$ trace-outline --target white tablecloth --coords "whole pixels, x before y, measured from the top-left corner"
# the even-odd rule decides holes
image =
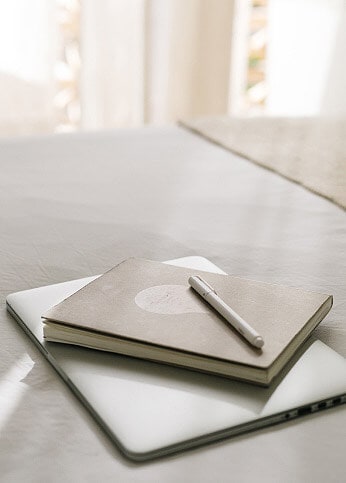
[[[346,223],[344,211],[307,190],[218,147],[183,129],[173,127],[78,134],[5,141],[0,142],[0,291],[1,295],[0,382],[0,480],[7,482],[93,481],[146,482],[221,482],[225,481],[306,482],[344,481],[346,470],[345,446],[346,411],[341,407],[229,440],[144,464],[133,464],[123,457],[72,394],[5,310],[5,296],[11,292],[101,273],[127,257],[134,256],[163,260],[198,254],[206,257],[229,273],[270,282],[282,283],[335,294],[334,308],[316,332],[320,339],[346,357]]]

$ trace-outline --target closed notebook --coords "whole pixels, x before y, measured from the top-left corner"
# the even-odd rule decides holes
[[[257,384],[268,385],[281,370],[312,331],[326,315],[332,306],[332,296],[285,286],[173,266],[143,259],[129,258],[115,267],[54,307],[44,314],[44,336],[49,341],[66,343],[138,357],[248,381]],[[260,333],[265,342],[263,349],[256,349],[245,340],[188,285],[188,277],[199,274],[215,289],[219,296],[256,330]]]

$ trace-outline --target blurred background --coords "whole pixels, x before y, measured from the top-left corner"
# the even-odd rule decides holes
[[[215,115],[248,116],[344,116],[346,112],[346,98],[344,91],[346,80],[346,0],[29,0],[0,0],[0,136],[10,136],[82,130],[95,130],[169,123],[184,119]]]

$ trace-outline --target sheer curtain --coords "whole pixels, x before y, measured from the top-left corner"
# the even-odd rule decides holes
[[[0,134],[24,134],[38,132],[48,132],[54,130],[58,121],[56,105],[57,84],[55,76],[58,58],[58,17],[61,4],[77,6],[80,12],[80,32],[79,36],[81,63],[79,86],[81,113],[80,127],[86,129],[97,129],[136,126],[145,123],[160,123],[174,121],[181,116],[227,113],[230,69],[233,0],[32,0],[28,2],[24,0],[0,1]]]
[[[56,19],[54,2],[43,0],[32,0],[28,2],[24,0],[0,0],[0,135],[25,134],[50,131],[54,129],[56,122],[53,103],[54,95],[54,67],[56,56]]]
[[[59,5],[75,6],[79,12],[79,38],[81,65],[78,86],[81,114],[79,126],[84,129],[105,129],[171,122],[181,118],[237,113],[236,105],[240,90],[237,79],[243,78],[246,53],[246,27],[238,28],[247,17],[238,13],[249,8],[251,0],[31,0],[0,0],[0,135],[53,132],[59,122],[57,107],[57,65],[59,54]],[[268,114],[298,115],[316,113],[333,113],[346,114],[346,99],[344,95],[345,73],[346,0],[268,0],[269,18],[268,77],[269,83]]]
[[[208,114],[221,114],[227,112],[229,94],[233,0],[105,0],[98,2],[91,0],[82,0],[82,34],[81,41],[83,65],[81,83],[82,111],[82,123],[85,128],[93,128],[137,125],[144,122],[157,123],[173,121],[180,117]]]
[[[338,112],[346,116],[346,97],[343,92],[346,79],[346,0],[269,0],[268,7],[268,33],[267,76],[268,92],[266,110],[269,115],[301,116],[332,115]]]

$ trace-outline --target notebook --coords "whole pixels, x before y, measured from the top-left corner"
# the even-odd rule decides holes
[[[10,294],[6,300],[8,310],[79,400],[122,452],[132,460],[143,461],[251,431],[337,406],[346,402],[346,361],[342,356],[320,341],[309,339],[299,350],[277,380],[269,387],[263,387],[125,356],[68,345],[51,343],[44,340],[41,314],[92,281],[97,277],[90,277]],[[222,270],[203,257],[192,256],[166,262],[171,264],[220,273]]]
[[[67,343],[153,360],[243,380],[258,384],[268,385],[281,370],[319,322],[325,317],[332,305],[332,297],[328,295],[236,277],[183,268],[143,259],[131,258],[124,261],[62,302],[43,314],[45,324],[44,335],[48,341]],[[216,290],[223,300],[227,303],[262,335],[266,342],[262,349],[256,349],[231,329],[228,323],[189,287],[188,278],[194,275],[202,275]]]

